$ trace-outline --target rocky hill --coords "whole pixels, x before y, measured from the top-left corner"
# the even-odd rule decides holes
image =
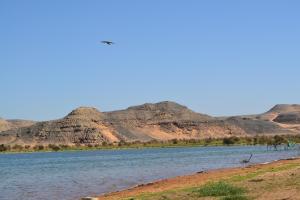
[[[3,131],[9,130],[10,128],[10,124],[5,120],[1,118],[0,119],[0,132]]]
[[[295,126],[290,127],[286,124],[295,123],[299,123],[299,116],[291,115],[298,109],[296,105],[286,106],[276,106],[268,112],[262,115],[247,117],[242,117],[216,118],[203,114],[196,113],[186,107],[173,102],[162,102],[154,104],[147,104],[136,106],[123,110],[111,112],[101,112],[95,108],[83,107],[74,110],[64,118],[56,120],[43,122],[33,123],[29,126],[16,126],[21,124],[21,122],[0,120],[2,131],[0,134],[0,144],[28,144],[32,145],[39,144],[66,144],[70,145],[79,144],[90,144],[117,143],[123,141],[131,142],[136,141],[146,142],[152,140],[191,139],[220,138],[234,136],[244,136],[262,134],[295,134],[300,132]],[[15,124],[14,128],[11,124]]]
[[[22,127],[30,126],[34,124],[36,122],[25,120],[7,120],[0,118],[0,132],[3,131],[9,130],[12,129],[16,129]]]
[[[283,115],[293,113],[300,113],[300,105],[298,104],[279,104],[275,106],[267,112],[257,116],[257,118],[263,120],[274,121],[279,115]]]
[[[300,112],[290,112],[292,113],[287,113],[279,114],[274,120],[275,122],[287,124],[300,124]]]
[[[279,104],[275,106],[269,111],[267,112],[270,113],[281,113],[279,114],[287,113],[296,112],[300,112],[300,105],[298,104]]]
[[[148,103],[143,105],[131,107],[125,110],[111,112],[105,113],[108,120],[117,121],[132,121],[144,123],[155,123],[159,122],[180,121],[206,121],[211,120],[214,118],[207,115],[201,114],[194,112],[186,107],[176,103],[167,101],[166,102],[162,102],[155,104],[150,104]]]

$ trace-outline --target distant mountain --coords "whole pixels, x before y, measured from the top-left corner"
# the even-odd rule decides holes
[[[269,111],[267,112],[270,113],[277,113],[281,114],[286,113],[296,112],[300,112],[300,105],[298,104],[279,104],[275,106]]]
[[[129,107],[128,109],[124,110],[105,113],[108,119],[114,121],[134,121],[144,123],[149,123],[173,121],[206,121],[214,119],[207,115],[201,114],[194,112],[186,107],[174,102],[166,101],[161,103],[152,104],[148,103],[138,106]]]
[[[10,125],[9,122],[8,122],[5,120],[1,118],[0,119],[0,132],[3,131],[9,130],[10,129]]]
[[[22,127],[30,126],[34,124],[35,122],[27,120],[7,120],[0,118],[0,132],[2,131],[11,130],[9,129],[14,129]]]
[[[267,112],[259,116],[258,115],[258,119],[273,121],[280,115],[284,115],[292,113],[300,113],[300,105],[298,104],[279,104],[275,106]]]
[[[149,103],[138,106],[130,107],[124,110],[109,112],[101,112],[95,108],[85,107],[81,107],[74,110],[64,118],[56,120],[36,123],[31,122],[0,120],[0,143],[7,144],[66,144],[70,145],[79,144],[90,144],[115,143],[123,141],[131,142],[136,141],[146,142],[152,140],[191,139],[218,138],[233,136],[245,136],[261,134],[299,134],[298,123],[300,127],[299,116],[294,114],[298,111],[298,105],[280,105],[276,106],[266,113],[259,115],[237,117],[217,118],[195,112],[182,105],[172,102],[167,101],[154,104]],[[289,125],[293,122],[293,126]]]

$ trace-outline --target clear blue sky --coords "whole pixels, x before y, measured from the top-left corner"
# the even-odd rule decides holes
[[[32,1],[0,0],[0,116],[6,118],[20,118],[40,120],[53,119],[62,117],[77,106],[93,106],[105,111],[120,109],[147,102],[156,102],[164,100],[172,100],[188,106],[195,111],[215,115],[228,115],[261,113],[278,103],[300,103],[300,1],[253,0],[249,1],[197,0],[178,1],[172,0],[125,0],[92,0],[86,1],[64,0]],[[111,40],[117,43],[112,46],[101,45],[100,40]]]

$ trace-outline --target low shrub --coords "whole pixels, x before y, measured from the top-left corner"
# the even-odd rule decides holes
[[[231,196],[240,196],[244,194],[245,192],[245,190],[243,188],[237,187],[225,182],[221,181],[219,182],[213,183],[209,183],[200,188],[197,192],[198,193],[200,197],[214,197]]]
[[[121,140],[118,144],[119,147],[128,145],[129,144],[125,142],[127,141]]]
[[[33,149],[37,151],[41,151],[44,150],[44,146],[42,145],[36,145],[36,147],[35,145]]]
[[[88,145],[84,145],[89,148],[93,148],[95,146],[92,144],[86,144]]]
[[[14,150],[20,151],[24,149],[24,147],[20,145],[16,144],[11,148]]]
[[[171,142],[173,144],[178,144],[178,140],[176,139],[172,139]]]
[[[26,145],[23,147],[27,150],[28,150],[32,147],[30,145]]]
[[[7,146],[6,146],[3,144],[1,144],[0,147],[0,152],[3,152],[8,150]]]
[[[240,139],[237,137],[227,137],[229,138],[225,138],[224,137],[223,142],[224,145],[228,145],[237,144],[235,143],[239,142]]]
[[[206,145],[207,145],[213,142],[213,139],[210,137],[204,140],[204,141]]]
[[[63,144],[58,146],[62,149],[69,149],[71,147],[69,145],[65,145]]]
[[[48,148],[54,151],[59,151],[61,148],[59,146],[52,144],[50,144],[49,143]]]
[[[102,146],[108,146],[108,143],[105,141],[103,141],[102,144]],[[100,146],[99,143],[98,146]]]
[[[223,200],[248,200],[249,198],[245,196],[239,195],[236,195],[232,196],[226,196],[220,199]]]

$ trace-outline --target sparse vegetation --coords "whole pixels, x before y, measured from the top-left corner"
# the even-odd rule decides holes
[[[36,146],[35,146],[32,148],[36,151],[40,151],[44,150],[44,146],[42,145],[38,145]]]
[[[58,151],[62,149],[57,145],[51,144],[50,144],[49,143],[48,148],[54,151]]]
[[[288,141],[292,141],[296,143],[300,143],[300,135],[285,135],[281,136],[275,135],[277,136],[265,136],[243,137],[233,137],[216,139],[210,138],[200,140],[198,139],[192,139],[188,140],[184,139],[180,140],[178,139],[174,139],[167,141],[163,141],[153,140],[146,142],[135,141],[131,142],[127,142],[123,140],[118,143],[108,143],[105,141],[100,144],[83,144],[77,143],[73,145],[66,145],[62,144],[58,145],[54,144],[44,145],[38,145],[34,146],[26,145],[13,145],[13,146],[1,144],[0,147],[0,152],[21,152],[44,151],[54,151],[77,150],[89,150],[112,149],[137,148],[153,148],[176,147],[187,147],[210,146],[220,146],[224,145],[228,146],[233,145],[267,145],[272,147],[276,150],[281,146],[286,145]]]
[[[19,151],[21,151],[25,148],[21,145],[15,144],[16,145],[12,146],[12,150]]]
[[[28,150],[32,147],[30,145],[26,145],[24,146],[25,150]]]
[[[237,144],[240,140],[240,138],[233,136],[234,137],[224,138],[223,140],[223,144],[226,145],[230,145]]]
[[[220,199],[223,200],[248,200],[249,198],[245,196],[236,195],[238,196],[233,195],[235,196],[226,196]]]
[[[231,174],[233,170],[229,169],[228,171],[217,174],[215,174],[213,183],[211,180],[211,176],[207,174],[196,175],[191,179],[183,177],[179,177],[166,185],[159,182],[153,184],[150,189],[149,186],[144,188],[142,187],[131,190],[128,194],[120,192],[120,196],[124,197],[128,195],[128,198],[119,198],[125,200],[161,200],[163,199],[178,200],[186,199],[191,200],[209,199],[220,200],[240,200],[263,199],[296,199],[300,194],[300,180],[300,165],[299,160],[289,160],[262,166],[254,166],[246,170],[241,168],[238,172]],[[112,198],[109,194],[106,199],[118,199],[118,194],[113,194]],[[207,172],[213,174],[214,172]]]
[[[235,196],[235,197],[243,195],[245,193],[245,189],[238,187],[232,185],[226,182],[222,181],[214,183],[209,183],[200,188],[199,190],[195,191],[199,196],[200,197],[230,197]]]
[[[0,152],[4,152],[8,150],[7,148],[8,147],[3,144],[1,144],[0,147]]]

